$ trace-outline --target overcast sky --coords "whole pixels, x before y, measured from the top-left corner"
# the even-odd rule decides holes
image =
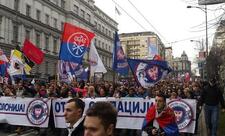
[[[188,9],[187,6],[190,5],[198,6],[196,0],[95,0],[95,5],[97,6],[112,18],[116,20],[119,24],[118,28],[120,33],[134,32],[151,31],[158,33],[160,33],[160,37],[166,46],[172,46],[174,56],[179,57],[184,50],[188,54],[189,60],[193,61],[193,59],[197,54],[197,46],[195,42],[190,42],[190,40],[200,40],[205,39],[205,13],[199,9],[195,8]],[[217,25],[215,23],[219,21],[221,16],[220,15],[225,11],[220,7],[225,7],[224,4],[217,4],[208,6],[208,23],[209,27],[208,32],[209,42],[209,46],[211,46],[214,32]],[[138,10],[142,13],[151,24],[151,25],[139,14],[131,4],[135,5]],[[123,10],[124,10],[131,16],[136,19],[141,26],[131,19]],[[122,14],[119,16],[115,14],[115,5]],[[119,4],[117,6],[115,2]],[[153,28],[155,26],[156,30]]]

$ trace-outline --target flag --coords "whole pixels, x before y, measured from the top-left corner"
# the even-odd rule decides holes
[[[7,71],[8,61],[8,59],[4,53],[2,49],[0,49],[0,76],[4,77]]]
[[[4,62],[8,62],[9,61],[5,54],[4,53],[2,49],[0,49],[0,61]]]
[[[83,73],[84,70],[82,65],[81,65],[77,63],[61,60],[59,60],[58,63],[58,67],[59,79],[64,82],[70,83],[74,78],[81,77]]]
[[[93,41],[90,48],[89,56],[90,70],[90,75],[91,77],[95,75],[94,74],[95,72],[99,72],[106,73],[107,71],[104,65],[103,64],[103,63],[100,57],[99,56],[99,55],[95,46],[93,43]]]
[[[69,61],[70,61],[81,64],[82,62],[83,56],[86,51],[87,48],[89,48],[91,41],[95,35],[94,34],[94,33],[88,31],[70,24],[69,23],[65,23],[64,26],[64,31],[62,36],[62,40],[60,50],[59,56],[60,60]]]
[[[81,81],[82,80],[87,81],[88,80],[89,68],[88,67],[84,69],[81,75],[80,75],[76,77],[77,81]]]
[[[115,5],[115,12],[119,15],[121,15],[121,13]]]
[[[164,131],[166,136],[179,136],[179,130],[176,122],[176,118],[174,112],[171,108],[167,107],[159,114],[158,113],[156,110],[155,104],[148,109],[148,110],[145,118],[143,122],[142,129],[142,130],[146,130],[149,125],[152,124],[153,124],[153,127],[157,127],[155,126],[154,125],[154,120],[156,120],[160,128]]]
[[[142,87],[147,88],[154,85],[156,83],[165,77],[172,69],[171,69],[166,61],[150,60],[146,60],[132,59],[128,59],[128,62],[134,76],[136,80]]]
[[[22,52],[21,52],[17,50],[11,50],[11,54],[9,64],[8,71],[9,75],[13,76],[14,75],[23,75],[24,73],[24,65],[22,59]]]
[[[29,59],[23,54],[24,68],[25,74],[30,74],[30,72],[35,64],[33,63],[35,62],[33,62]]]
[[[0,77],[5,77],[7,70],[8,63],[4,61],[0,60]]]
[[[128,75],[129,68],[128,64],[127,59],[124,52],[122,47],[120,43],[119,37],[117,32],[115,32],[114,48],[113,55],[113,70],[114,70],[118,73],[125,76],[126,75]]]
[[[159,55],[155,55],[153,58],[153,60],[160,60],[158,61],[162,60],[161,56]]]
[[[28,40],[26,39],[24,42],[22,50],[25,56],[32,61],[37,64],[41,64],[43,61],[44,57],[44,53],[38,48]]]

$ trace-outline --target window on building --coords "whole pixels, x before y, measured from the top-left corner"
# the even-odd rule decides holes
[[[19,28],[18,26],[15,22],[15,24],[13,24],[13,42],[18,42],[18,40],[19,30],[18,32]]]
[[[76,5],[74,5],[74,13],[78,14],[79,12],[79,7]]]
[[[109,45],[105,44],[105,47],[108,52],[108,46]]]
[[[40,33],[37,32],[36,35],[36,46],[40,48],[40,45],[41,37]]]
[[[97,45],[97,39],[95,37],[94,41],[94,45],[97,46],[96,43]]]
[[[53,52],[56,53],[57,53],[57,46],[58,46],[57,42],[57,38],[54,38],[53,41]]]
[[[109,44],[109,50],[111,53],[111,46]]]
[[[31,15],[31,6],[30,5],[26,5],[26,16],[30,17]]]
[[[53,20],[54,28],[57,28],[57,19],[55,17]]]
[[[83,18],[85,18],[85,11],[81,9],[80,17],[81,16]]]
[[[49,62],[47,60],[45,63],[45,73],[47,76],[48,72],[48,66]]]
[[[109,35],[111,38],[111,31],[109,29]]]
[[[105,30],[104,26],[102,26],[102,27],[102,31],[104,34]]]
[[[108,29],[106,27],[105,32],[107,36],[108,34]]]
[[[30,38],[30,31],[31,30],[27,29],[25,31],[25,38],[29,40]]]
[[[49,15],[47,14],[45,14],[45,23],[49,25]]]
[[[40,21],[40,17],[41,11],[37,9],[36,12],[36,18],[39,22]]]
[[[14,0],[14,7],[15,11],[19,11],[19,0]]]
[[[105,46],[103,45],[105,45],[103,41],[102,44],[102,48],[105,49]]]
[[[101,43],[100,39],[98,42],[98,47],[100,47]]]
[[[49,36],[47,34],[45,37],[45,49],[48,50],[49,50]]]
[[[90,22],[91,20],[91,18],[90,14],[87,13],[87,21]]]
[[[98,24],[98,29],[101,30],[101,26],[102,25]]]
[[[64,22],[61,22],[61,31],[63,31],[64,27]]]
[[[65,0],[62,0],[61,3],[61,8],[63,8],[64,10],[65,6]]]
[[[1,33],[2,31],[2,16],[0,14],[0,31]],[[0,39],[1,40],[2,39],[1,34],[0,32]]]
[[[40,66],[39,65],[35,65],[36,69],[36,74],[39,74],[40,73],[39,69],[40,71]]]
[[[55,4],[58,5],[58,0],[54,0]]]
[[[95,21],[94,20],[95,28],[97,28],[97,22]]]

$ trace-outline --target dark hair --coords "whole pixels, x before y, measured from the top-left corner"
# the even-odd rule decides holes
[[[160,91],[160,93],[155,96],[157,96],[163,98],[163,99],[166,103],[166,96],[162,93]]]
[[[67,101],[67,103],[69,103],[74,102],[76,107],[77,107],[77,108],[82,110],[81,117],[83,115],[84,109],[85,108],[85,104],[81,99],[77,98],[74,98]]]
[[[145,73],[146,73],[145,77],[147,78],[149,82],[158,82],[159,81],[161,76],[162,76],[162,72],[160,67],[157,65],[147,65],[145,69]],[[148,70],[149,70],[154,67],[157,67],[158,69],[158,71],[157,76],[158,74],[158,79],[155,80],[151,78],[149,74],[148,75]]]
[[[107,102],[96,102],[95,104],[86,111],[86,116],[94,117],[98,117],[101,121],[101,122],[103,125],[106,131],[106,129],[110,126],[108,125],[113,124],[115,129],[117,118],[117,111],[113,106],[113,105]]]

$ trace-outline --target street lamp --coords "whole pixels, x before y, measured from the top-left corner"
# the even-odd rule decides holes
[[[206,56],[208,56],[208,29],[207,16],[207,5],[205,5],[205,8],[203,8],[196,6],[187,6],[187,8],[197,8],[201,10],[205,13],[205,17],[206,29]]]

